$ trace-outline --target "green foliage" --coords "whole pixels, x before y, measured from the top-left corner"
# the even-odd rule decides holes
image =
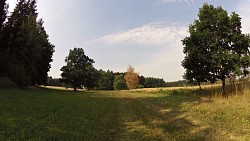
[[[47,82],[48,86],[55,86],[62,87],[66,87],[66,84],[63,82],[61,82],[61,78],[56,78],[48,77]]]
[[[7,77],[15,83],[21,87],[37,84],[41,84],[45,85],[47,81],[47,73],[50,68],[50,62],[52,62],[52,57],[54,50],[54,46],[49,42],[48,37],[45,30],[43,26],[43,22],[41,19],[37,21],[36,4],[36,0],[28,0],[30,1],[23,0],[19,0],[14,10],[9,17],[4,23],[1,30],[0,43],[0,70],[1,68],[0,76]],[[7,6],[5,4],[5,12],[1,12],[1,14],[6,13]],[[6,18],[2,14],[3,20]],[[1,6],[2,9],[2,3]]]
[[[140,77],[139,75],[139,85],[142,85],[144,88],[145,82],[145,78],[142,74]]]
[[[84,86],[89,90],[94,90],[94,89],[98,84],[99,77],[99,73],[97,69],[96,69],[91,65],[89,65],[87,69],[87,75],[86,82]]]
[[[188,82],[186,81],[188,80],[180,80],[178,81],[170,82],[166,82],[166,87],[182,87],[186,86]]]
[[[241,27],[241,18],[235,13],[233,13],[229,16],[227,12],[220,7],[215,8],[213,5],[204,4],[200,10],[198,15],[199,19],[194,21],[193,25],[190,25],[189,30],[190,36],[181,41],[183,41],[185,58],[182,63],[182,65],[186,70],[184,78],[192,82],[197,82],[199,85],[203,82],[209,82],[214,83],[218,79],[222,80],[223,86],[223,90],[225,86],[225,79],[234,76],[238,76],[246,73],[246,68],[250,67],[249,48],[249,39],[246,35],[242,34]]]
[[[150,77],[146,77],[145,79],[144,86],[146,88],[152,88],[165,87],[166,86],[166,82],[162,79]]]
[[[98,84],[97,89],[102,90],[111,90],[115,89],[113,87],[113,85],[115,77],[115,73],[114,75],[113,71],[108,70],[108,71],[99,70],[100,77],[98,81]]]
[[[124,75],[120,74],[122,75],[116,75],[114,80],[114,84],[113,85],[115,90],[126,90],[127,89],[126,84],[126,82],[124,78]]]
[[[40,58],[38,59],[36,64],[37,72],[35,75],[35,83],[39,84],[43,84],[43,85],[47,84],[47,77],[48,77],[47,73],[50,69],[51,67],[50,62],[52,62],[53,61],[52,56],[53,56],[54,48],[55,46],[51,44],[48,40],[48,36],[43,26],[43,21],[40,19],[37,23],[37,27],[39,30],[40,35],[38,40],[37,43],[40,43],[41,47],[41,51]]]
[[[69,55],[65,58],[66,66],[61,67],[62,74],[61,74],[63,82],[71,84],[74,86],[74,87],[75,92],[77,87],[81,87],[82,85],[88,89],[92,88],[94,84],[93,85],[95,77],[96,71],[93,67],[94,60],[85,55],[84,50],[81,48],[74,48],[74,49],[69,51]]]
[[[122,90],[127,89],[127,86],[124,86],[123,82],[124,78],[121,78],[121,76],[125,77],[125,73],[115,72],[108,70],[109,71],[105,71],[101,69],[101,70],[98,71],[98,74],[96,74],[95,80],[97,83],[95,82],[95,89],[100,90]],[[147,88],[162,87],[166,86],[166,82],[162,79],[149,77],[139,76],[139,82],[136,88]]]

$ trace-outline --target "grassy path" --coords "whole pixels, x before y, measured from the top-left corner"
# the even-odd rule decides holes
[[[200,140],[204,139],[204,136],[200,135],[196,131],[193,135],[191,132],[192,128],[196,128],[195,125],[182,116],[184,115],[181,109],[180,105],[183,99],[179,96],[168,99],[164,96],[170,96],[163,94],[129,94],[125,92],[118,92],[120,93],[116,96],[121,99],[119,103],[121,108],[120,113],[123,124],[124,122],[125,131],[121,137],[121,140],[170,140],[183,139],[188,140],[186,139],[193,140]],[[179,100],[179,102],[176,101]]]
[[[198,94],[199,92],[195,90],[189,91],[179,90],[171,91],[149,92],[104,91],[82,92],[76,92],[61,90],[57,90],[32,88],[27,90],[0,90],[0,140],[88,140],[105,141],[109,140],[122,141],[137,140],[146,141],[157,140],[161,141],[176,140],[246,140],[250,138],[250,95],[236,96],[232,97],[226,100],[219,98],[211,98]]]

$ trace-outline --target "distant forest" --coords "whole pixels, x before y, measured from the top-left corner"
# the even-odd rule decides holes
[[[93,89],[100,90],[123,90],[127,89],[127,86],[126,86],[124,77],[126,73],[124,71],[123,73],[110,71],[111,70],[105,71],[101,69],[98,71],[96,82],[93,82],[96,84]],[[139,76],[139,81],[137,87],[138,88],[152,88],[165,87],[169,84],[162,79],[150,77],[145,77],[142,75]],[[64,82],[63,82],[61,78],[56,78],[48,77],[48,85],[51,86],[69,87],[73,87],[72,84],[67,84]],[[119,81],[122,82],[120,86],[117,86],[117,83],[119,83]],[[176,82],[176,86],[181,86],[183,84],[177,84]],[[175,82],[171,82],[171,84],[173,83]],[[119,77],[120,76],[122,77]]]

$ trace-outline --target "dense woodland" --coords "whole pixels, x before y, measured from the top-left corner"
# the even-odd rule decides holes
[[[20,87],[24,87],[30,85],[38,84],[43,85],[47,83],[47,73],[50,68],[50,62],[52,62],[52,57],[54,50],[54,45],[49,42],[48,36],[44,28],[42,19],[38,19],[38,15],[36,7],[36,0],[19,0],[13,12],[8,16],[8,5],[5,0],[1,0],[0,3],[0,61],[0,75],[1,79],[12,81],[16,85]]]
[[[126,81],[124,77],[126,73],[127,72],[115,72],[108,70],[107,72],[101,69],[96,71],[97,75],[96,73],[97,78],[96,78],[94,83],[95,85],[89,89],[102,90],[126,90],[127,88]],[[186,83],[175,82],[169,82],[167,83],[162,79],[150,77],[145,77],[142,75],[139,76],[139,81],[136,88],[155,88],[169,86],[184,86]],[[52,86],[69,87],[73,87],[73,85],[68,83],[66,83],[60,78],[56,78],[48,77],[48,85]],[[77,87],[80,88],[82,87]]]

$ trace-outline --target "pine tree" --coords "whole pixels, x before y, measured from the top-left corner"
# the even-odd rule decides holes
[[[1,32],[4,25],[4,23],[7,17],[8,9],[8,4],[6,4],[6,0],[1,0],[0,3],[0,32]]]
[[[5,42],[2,42],[1,49],[5,56],[1,56],[0,61],[1,75],[9,78],[21,87],[37,84],[46,84],[47,78],[47,73],[50,68],[50,62],[52,62],[52,57],[54,50],[54,46],[49,42],[48,37],[44,29],[42,20],[37,20],[38,14],[36,8],[36,0],[19,0],[14,10],[8,19],[2,31],[3,35],[4,35],[2,39]]]

